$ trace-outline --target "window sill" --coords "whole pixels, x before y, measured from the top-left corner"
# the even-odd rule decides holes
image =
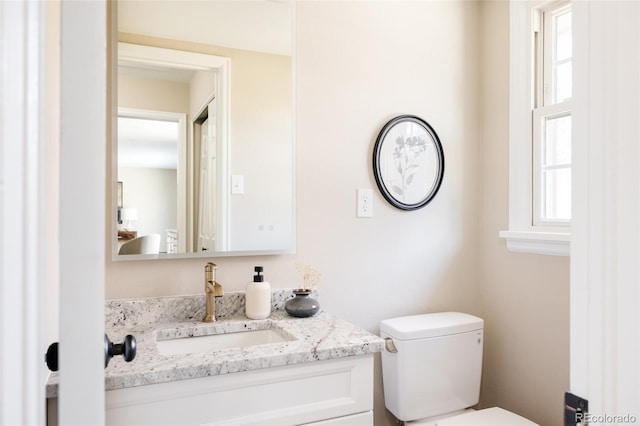
[[[569,256],[570,252],[570,233],[566,232],[550,232],[528,231],[500,231],[499,237],[506,239],[508,250],[513,252],[561,256]]]

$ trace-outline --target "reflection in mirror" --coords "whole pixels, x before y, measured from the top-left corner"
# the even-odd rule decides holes
[[[178,234],[178,211],[182,207],[178,202],[178,147],[183,148],[186,142],[185,121],[187,117],[183,114],[173,114],[150,111],[119,109],[118,116],[118,180],[122,188],[123,202],[119,238],[119,254],[123,254],[122,245],[137,236],[156,234],[158,230],[166,230],[168,236]],[[172,242],[167,238],[159,240],[158,252],[178,253],[177,240]],[[132,211],[136,213],[133,224],[128,213]],[[138,220],[138,210],[142,213],[142,220]],[[127,204],[124,204],[125,183]],[[181,210],[181,215],[187,214]]]
[[[161,234],[158,258],[281,253],[292,252],[294,244],[292,61],[292,4],[285,2],[253,1],[188,2],[180,1],[151,2],[119,1],[118,94],[117,171],[114,177],[120,191],[115,224],[113,251],[116,259],[133,258],[116,254],[128,240],[145,235]],[[287,34],[284,52],[281,35],[277,47],[264,45],[265,37],[260,25],[246,25],[247,18],[254,19],[262,16],[268,29],[278,22],[280,34]],[[226,35],[217,42],[212,37],[213,19],[225,21]],[[137,220],[127,223],[121,221],[123,212],[137,210]],[[194,31],[193,24],[202,21],[202,14],[216,18],[206,19],[209,27]],[[167,26],[163,20],[192,14],[193,20],[174,20]],[[263,13],[267,9],[280,15],[275,21],[272,13]],[[253,33],[241,32],[243,28],[252,28]],[[251,45],[251,37],[261,43]]]

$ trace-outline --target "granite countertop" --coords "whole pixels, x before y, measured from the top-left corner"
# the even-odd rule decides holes
[[[137,342],[137,356],[130,364],[119,356],[112,359],[105,371],[105,390],[110,390],[266,368],[368,354],[382,351],[384,347],[383,339],[356,326],[322,311],[310,318],[293,318],[283,310],[284,302],[291,296],[291,291],[275,290],[272,299],[272,314],[265,320],[250,320],[244,314],[244,293],[232,293],[216,300],[217,322],[203,324],[204,296],[196,296],[108,301],[105,311],[107,335],[115,343],[120,343],[128,333],[134,335]],[[219,349],[208,352],[176,355],[162,355],[155,344],[157,340],[262,329],[272,329],[293,340],[238,348]],[[58,376],[53,372],[47,385],[47,397],[56,397],[58,389]]]

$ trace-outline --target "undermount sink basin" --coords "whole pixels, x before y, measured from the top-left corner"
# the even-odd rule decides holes
[[[162,340],[157,340],[156,342],[159,353],[163,355],[172,355],[209,352],[215,350],[230,348],[241,348],[251,346],[283,342],[295,340],[292,337],[285,336],[277,330],[271,329],[261,329],[259,330],[252,330],[230,333],[216,334],[201,336],[185,337]]]

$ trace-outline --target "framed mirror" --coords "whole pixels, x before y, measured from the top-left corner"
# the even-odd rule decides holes
[[[394,118],[384,125],[378,136],[374,146],[373,161],[374,176],[378,187],[385,199],[394,207],[404,210],[414,210],[423,207],[431,201],[441,186],[444,174],[444,154],[441,143],[434,129],[425,121],[417,116],[409,115],[402,115]]]
[[[114,260],[159,259],[291,253],[294,249],[295,233],[293,99],[293,2],[273,2],[269,0],[197,2],[174,0],[159,2],[118,0],[117,138],[113,142],[113,191],[120,190],[119,198],[113,197],[112,251]],[[131,240],[150,235],[159,235],[159,245],[149,252],[124,255],[123,246]],[[122,221],[122,215],[133,211],[136,219]]]

